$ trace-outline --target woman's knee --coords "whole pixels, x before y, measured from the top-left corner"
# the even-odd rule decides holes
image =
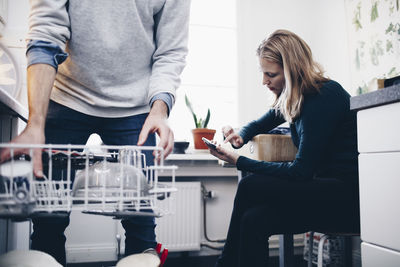
[[[243,215],[241,219],[241,231],[243,235],[257,239],[267,239],[269,235],[270,229],[268,218],[269,210],[268,212],[268,207],[258,207],[252,208],[246,211]]]
[[[247,202],[251,193],[251,186],[252,182],[249,176],[246,176],[246,177],[242,179],[239,181],[235,197],[234,202],[234,206],[238,207],[239,206],[245,205]]]
[[[236,194],[237,199],[253,201],[258,202],[262,201],[263,202],[267,202],[273,199],[275,189],[277,189],[275,185],[275,178],[253,174],[248,176],[247,176],[240,180]]]
[[[256,187],[256,181],[258,176],[253,174],[245,177],[240,180],[238,184],[237,194],[236,195],[246,194],[251,193],[251,192],[255,185]]]

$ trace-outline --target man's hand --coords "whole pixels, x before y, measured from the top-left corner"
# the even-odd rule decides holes
[[[216,157],[222,160],[235,165],[240,155],[236,153],[223,148],[221,145],[217,145],[216,149],[210,149],[210,153]]]
[[[158,134],[160,138],[159,146],[164,149],[164,158],[166,158],[171,152],[173,148],[174,142],[174,136],[173,132],[168,125],[167,120],[167,107],[165,103],[161,100],[156,100],[153,104],[152,108],[144,124],[140,133],[137,145],[142,146],[147,139],[149,134],[154,132]],[[160,160],[160,157],[155,160]]]
[[[244,142],[241,136],[237,133],[234,130],[231,126],[224,126],[222,129],[223,134],[225,138],[224,143],[230,142],[234,147],[238,148],[242,147]]]
[[[18,136],[13,139],[10,143],[15,144],[44,144],[45,139],[43,130],[38,127],[31,127],[27,126],[23,132]],[[33,165],[34,175],[37,177],[43,177],[42,160],[42,150],[39,148],[35,148],[33,151]],[[3,148],[0,153],[0,163],[11,159],[11,148]],[[30,149],[26,148],[13,148],[13,156],[25,154],[26,155],[30,155]]]
[[[55,79],[56,71],[54,67],[46,64],[33,64],[27,68],[27,79],[29,114],[28,124],[22,133],[11,141],[11,143],[20,144],[44,144],[45,141],[44,130],[47,111],[51,90]],[[38,148],[33,150],[33,161],[34,175],[37,177],[43,177],[42,164],[41,149]],[[0,162],[9,160],[11,156],[9,148],[1,150],[0,155]],[[29,154],[29,149],[23,148],[19,149],[14,149],[14,156],[24,154]]]

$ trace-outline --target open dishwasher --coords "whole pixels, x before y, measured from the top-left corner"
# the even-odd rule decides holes
[[[85,213],[112,216],[116,218],[122,218],[132,216],[151,216],[158,217],[174,212],[174,194],[177,190],[175,186],[175,174],[176,166],[164,166],[163,161],[163,150],[158,147],[130,146],[103,146],[63,145],[38,145],[0,144],[0,149],[9,148],[9,160],[4,162],[0,163],[0,217],[21,220],[32,218],[38,216],[66,216],[71,210],[77,210]],[[42,159],[44,176],[40,178],[33,175],[33,157],[35,149],[40,149]],[[146,165],[146,157],[143,151],[147,150],[155,151],[156,156],[161,158],[160,162],[155,161],[152,166]],[[169,180],[160,182],[158,178],[159,171],[171,173]]]

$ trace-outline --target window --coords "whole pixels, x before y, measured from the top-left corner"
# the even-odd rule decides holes
[[[217,130],[216,138],[222,138],[220,131],[223,125],[237,126],[237,54],[236,31],[236,1],[228,0],[192,0],[189,31],[189,53],[187,57],[187,64],[181,76],[182,80],[181,86],[177,91],[176,103],[170,115],[169,123],[175,134],[175,141],[189,140],[193,146],[191,130],[195,127],[192,115],[185,105],[185,93],[189,97],[196,113],[200,118],[205,118],[208,108],[210,108],[211,115],[208,127]]]

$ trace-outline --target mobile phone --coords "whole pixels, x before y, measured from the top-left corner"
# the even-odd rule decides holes
[[[209,140],[204,137],[202,137],[203,142],[211,149],[216,150],[216,145]]]

